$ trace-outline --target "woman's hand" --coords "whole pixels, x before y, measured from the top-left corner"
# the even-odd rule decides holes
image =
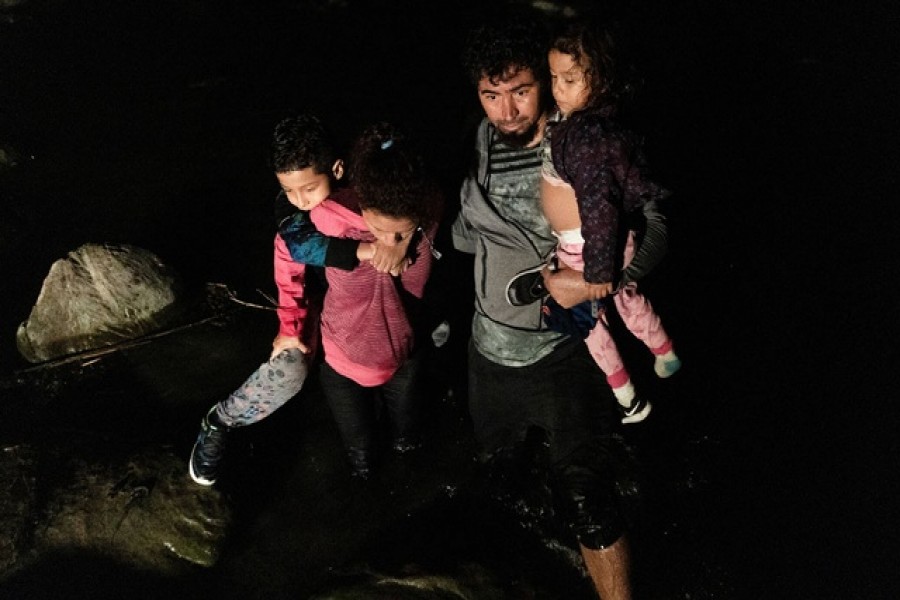
[[[410,261],[407,256],[409,241],[412,236],[408,236],[407,238],[393,245],[389,246],[376,242],[373,243],[374,249],[374,255],[370,261],[373,266],[377,271],[389,273],[392,275],[399,275],[408,268]]]

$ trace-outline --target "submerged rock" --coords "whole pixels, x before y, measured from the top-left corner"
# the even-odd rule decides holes
[[[13,148],[4,144],[0,143],[0,173],[6,170],[16,167],[21,162],[21,158],[18,152]],[[0,9],[4,8],[4,0],[0,0]]]
[[[54,263],[44,281],[37,300],[27,320],[20,325],[17,332],[17,346],[20,353],[28,362],[37,363],[76,353],[108,346],[148,334],[170,324],[178,312],[180,288],[178,276],[155,255],[147,250],[129,245],[85,244]]]
[[[512,597],[496,581],[493,574],[482,567],[470,564],[464,566],[461,573],[455,576],[421,573],[403,574],[398,576],[374,573],[365,573],[358,576],[356,581],[342,585],[336,585],[330,590],[315,595],[309,600],[505,600]]]
[[[184,461],[164,448],[151,448],[106,460],[80,458],[71,454],[72,447],[42,453],[27,444],[5,447],[0,457],[0,473],[9,484],[0,491],[0,506],[5,514],[0,532],[0,579],[27,567],[40,557],[60,553],[89,553],[94,556],[104,556],[137,570],[173,575],[198,567],[211,567],[218,559],[232,522],[232,509],[224,496],[215,489],[198,487],[187,476]]]
[[[0,480],[6,483],[0,487],[0,513],[3,517],[0,521],[0,575],[14,569],[19,561],[23,546],[29,535],[27,526],[35,501],[36,480],[34,467],[36,451],[31,446],[19,444],[0,447]]]

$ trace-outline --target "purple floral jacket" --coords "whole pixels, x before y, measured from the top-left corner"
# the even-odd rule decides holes
[[[623,253],[630,216],[640,214],[645,204],[662,200],[671,193],[651,179],[646,160],[641,147],[641,139],[633,132],[623,128],[610,115],[610,109],[578,112],[552,126],[549,132],[553,164],[560,178],[573,187],[578,204],[583,239],[584,279],[591,283],[616,282],[621,274]]]

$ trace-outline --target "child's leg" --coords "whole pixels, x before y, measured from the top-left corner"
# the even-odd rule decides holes
[[[672,341],[662,324],[660,317],[655,313],[649,300],[637,290],[637,285],[632,282],[620,290],[615,296],[614,302],[627,328],[651,350],[655,358],[654,369],[658,376],[667,377],[675,373],[681,366],[680,360],[674,352]]]
[[[663,354],[672,349],[672,341],[662,325],[660,317],[655,313],[649,300],[639,292],[636,284],[631,282],[617,292],[614,298],[615,305],[626,327],[656,355]]]
[[[601,313],[598,317],[598,322],[585,339],[591,354],[600,368],[606,375],[607,379],[619,403],[624,407],[629,407],[633,404],[636,394],[635,390],[617,347],[609,332],[605,311],[601,304]],[[583,272],[584,266],[582,250],[583,242],[579,231],[563,232],[558,245],[558,256],[561,262],[573,269]]]
[[[680,360],[674,353],[672,340],[663,326],[660,318],[655,312],[649,300],[639,292],[636,283],[631,282],[618,291],[614,297],[616,307],[626,327],[651,350],[655,358],[654,369],[659,377],[668,377],[675,373],[681,366]],[[630,230],[624,253],[624,263],[627,267],[634,254],[634,232]]]
[[[584,264],[582,252],[584,243],[580,230],[569,230],[560,232],[556,234],[559,241],[557,245],[557,256],[560,261],[568,267],[583,273],[584,268]]]
[[[626,424],[640,422],[648,416],[652,408],[651,403],[644,398],[638,397],[629,375],[625,368],[619,352],[609,332],[605,312],[602,312],[595,326],[588,335],[585,341],[592,356],[597,364],[607,375],[607,380],[621,408],[622,422]]]
[[[635,396],[635,390],[618,349],[609,331],[605,312],[599,315],[598,322],[585,339],[587,345],[591,355],[602,371],[606,374],[606,378],[621,406],[630,406]]]
[[[189,459],[189,474],[196,483],[207,486],[216,483],[220,464],[225,454],[227,435],[230,429],[251,424],[264,418],[280,407],[299,392],[307,376],[307,360],[298,349],[285,351],[262,365],[236,390],[225,400],[214,405],[202,419],[200,429]]]
[[[241,427],[260,421],[279,408],[299,392],[307,376],[308,370],[307,359],[298,349],[291,349],[283,352],[260,366],[243,384],[216,407],[216,416],[228,428]]]

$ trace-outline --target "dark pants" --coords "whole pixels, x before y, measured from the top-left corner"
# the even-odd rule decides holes
[[[379,438],[379,408],[383,406],[389,420],[390,434],[393,440],[400,438],[416,438],[418,434],[419,412],[421,401],[421,359],[417,354],[409,358],[386,384],[375,387],[364,387],[336,372],[324,361],[322,365],[320,380],[326,400],[333,414],[346,450],[360,455],[369,463],[374,457]]]
[[[483,459],[488,460],[508,454],[510,449],[522,444],[531,429],[537,428],[543,431],[547,444],[550,478],[558,504],[580,542],[591,549],[603,548],[615,542],[625,530],[615,490],[617,465],[613,464],[617,455],[611,446],[621,443],[614,434],[619,424],[617,404],[605,377],[591,357],[583,340],[573,339],[536,363],[525,367],[508,367],[497,364],[480,355],[471,343],[469,353],[469,407]]]

